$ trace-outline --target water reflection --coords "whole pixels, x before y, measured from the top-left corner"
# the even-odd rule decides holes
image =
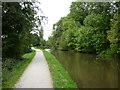
[[[52,50],[48,49],[45,49],[45,51],[50,52]]]
[[[69,73],[73,79],[77,84],[79,88],[117,88],[118,86],[118,71],[117,67],[113,67],[115,66],[107,62],[109,59],[104,60],[102,59],[104,58],[100,58],[93,54],[80,53],[76,52],[68,51],[52,51],[52,52],[65,68]],[[110,58],[110,59],[114,59],[115,58]],[[112,62],[113,64],[116,62]],[[112,60],[115,61],[117,60]]]

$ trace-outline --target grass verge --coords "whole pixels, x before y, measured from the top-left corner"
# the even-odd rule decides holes
[[[26,68],[33,58],[35,54],[35,51],[33,51],[31,52],[26,54],[22,56],[23,58],[23,60],[19,60],[9,59],[6,60],[3,65],[5,65],[2,72],[3,72],[2,76],[3,76],[2,84],[2,88],[12,88],[16,82],[20,77]]]
[[[48,64],[50,72],[51,72],[52,80],[53,80],[53,84],[54,88],[77,88],[77,87],[76,83],[72,80],[68,73],[62,66],[59,62],[55,57],[56,56],[54,56],[50,53],[44,50],[42,50],[44,54]]]

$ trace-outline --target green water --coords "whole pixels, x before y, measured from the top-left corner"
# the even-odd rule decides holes
[[[116,62],[118,58],[101,58],[96,55],[92,54],[81,53],[69,51],[53,51],[50,53],[53,53],[58,60],[59,60],[62,65],[68,72],[72,78],[77,84],[79,88],[118,88],[118,69],[119,68],[115,67],[116,66]]]

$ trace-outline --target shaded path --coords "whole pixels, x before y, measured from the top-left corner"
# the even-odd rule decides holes
[[[53,88],[53,84],[51,78],[48,66],[45,58],[42,51],[38,49],[33,49],[36,50],[36,54],[33,59],[24,72],[18,81],[15,85],[14,87],[17,88]]]

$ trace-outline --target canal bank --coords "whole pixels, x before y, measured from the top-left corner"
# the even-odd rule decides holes
[[[94,54],[82,53],[70,51],[64,51],[56,50],[52,51],[51,49],[50,53],[51,52],[68,72],[69,74],[72,78],[77,84],[78,87],[81,88],[118,88],[118,67],[116,66],[118,59],[119,58],[104,58],[98,57],[98,56]]]
[[[56,88],[77,88],[77,86],[75,82],[73,81],[68,73],[59,62],[55,57],[55,56],[48,52],[44,50],[42,50],[47,61],[49,67],[49,71],[50,70],[53,82],[53,87]]]

